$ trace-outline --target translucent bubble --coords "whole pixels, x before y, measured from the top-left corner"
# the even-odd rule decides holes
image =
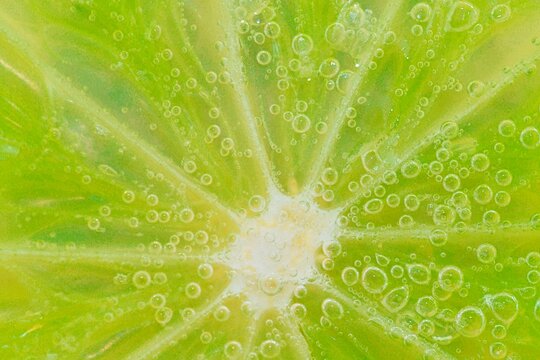
[[[458,290],[462,286],[463,282],[463,275],[461,269],[455,266],[447,266],[443,268],[439,271],[438,281],[440,286],[443,290],[451,292]]]
[[[437,301],[431,296],[423,296],[418,299],[416,305],[416,312],[420,315],[424,317],[430,317],[434,316],[437,312],[438,308]]]
[[[383,165],[382,158],[381,160],[380,156],[377,151],[373,150],[371,150],[362,155],[362,161],[364,168],[368,171],[372,173],[378,173],[381,169]],[[362,182],[362,178],[361,177],[361,181],[364,187],[366,187],[366,185]]]
[[[138,271],[133,275],[132,280],[133,284],[139,289],[147,287],[151,282],[151,278],[149,273],[145,271]]]
[[[341,254],[342,248],[341,244],[337,241],[333,240],[329,241],[325,241],[322,246],[323,252],[325,255],[331,258],[335,258]]]
[[[491,344],[489,348],[490,354],[493,359],[502,359],[506,357],[507,352],[507,348],[505,344],[501,342],[496,342]]]
[[[404,163],[401,167],[401,172],[404,177],[410,179],[417,177],[419,175],[421,168],[420,164],[417,161],[413,160],[409,160]]]
[[[346,30],[342,23],[333,23],[326,28],[325,34],[325,38],[327,42],[333,45],[336,45],[341,43],[345,40],[346,36]]]
[[[190,174],[194,173],[197,169],[197,166],[195,162],[191,160],[188,160],[184,162],[184,166],[183,167],[186,172]]]
[[[293,38],[292,43],[292,47],[294,52],[298,55],[307,55],[313,48],[313,41],[310,36],[309,36],[305,34],[298,34]]]
[[[526,261],[529,266],[533,268],[536,268],[540,266],[540,253],[538,252],[529,252],[526,257]]]
[[[337,80],[337,88],[341,93],[345,94],[349,93],[352,89],[354,84],[353,85],[354,74],[352,71],[346,70],[347,71],[343,71],[338,75]]]
[[[364,24],[365,18],[365,14],[363,10],[358,3],[351,2],[343,8],[340,15],[340,19],[344,26],[349,29],[359,29]]]
[[[508,19],[511,15],[511,7],[506,4],[499,4],[495,6],[494,6],[491,11],[491,17],[494,21],[499,23],[508,20]]]
[[[204,344],[208,344],[212,341],[213,337],[211,333],[207,331],[203,331],[200,336],[200,341]]]
[[[295,132],[300,133],[304,133],[308,131],[311,127],[311,121],[309,117],[304,114],[299,114],[294,117],[294,118],[292,122],[292,127]]]
[[[185,223],[189,223],[193,221],[194,217],[194,213],[191,209],[187,208],[185,208],[180,211],[180,220]]]
[[[533,314],[536,320],[539,321],[540,321],[540,297],[536,302],[533,310]]]
[[[377,294],[382,293],[386,288],[388,284],[388,280],[387,276],[385,272],[379,268],[374,266],[369,266],[364,269],[362,273],[362,278],[361,282],[364,289],[370,293]]]
[[[307,111],[308,107],[308,103],[306,101],[302,100],[297,100],[295,104],[295,107],[297,111],[302,113]]]
[[[433,222],[437,225],[450,225],[454,223],[456,216],[455,210],[450,207],[446,205],[439,205],[434,209],[433,216]]]
[[[270,295],[275,295],[281,291],[283,285],[278,276],[272,274],[268,274],[259,279],[259,287],[265,294]]]
[[[227,321],[230,317],[230,311],[228,307],[224,305],[220,305],[213,313],[213,317],[218,321],[222,322]]]
[[[443,230],[439,229],[435,229],[430,233],[429,238],[431,244],[438,247],[443,246],[447,243],[448,238],[448,234]]]
[[[243,351],[242,346],[239,342],[235,341],[228,341],[224,346],[224,354],[227,359],[240,359]]]
[[[487,170],[488,169],[490,165],[490,161],[488,157],[484,154],[483,153],[480,153],[473,155],[471,159],[471,165],[472,169],[478,172],[482,172]]]
[[[394,313],[399,311],[404,308],[407,304],[409,299],[409,288],[406,286],[403,286],[390,290],[384,297],[381,302],[384,307],[389,311]]]
[[[207,186],[211,185],[213,181],[213,177],[209,174],[202,174],[200,178],[201,184]]]
[[[195,299],[199,297],[201,293],[201,288],[199,284],[195,282],[190,282],[192,283],[187,284],[185,288],[185,293],[187,297],[191,299]]]
[[[369,214],[375,214],[379,212],[383,209],[384,204],[383,204],[382,200],[378,199],[371,199],[364,204],[364,211]]]
[[[431,273],[429,269],[424,265],[422,264],[413,264],[411,265],[407,265],[407,272],[410,279],[414,282],[418,284],[427,284],[430,282],[431,278]]]
[[[443,182],[443,186],[445,190],[449,192],[453,192],[459,189],[461,185],[461,181],[459,177],[455,174],[449,174],[444,177]]]
[[[150,306],[156,309],[161,308],[166,305],[166,297],[162,294],[153,294],[150,299]]]
[[[393,194],[389,194],[386,199],[386,201],[387,205],[391,208],[396,208],[400,203],[400,196],[394,193]]]
[[[429,165],[429,172],[430,170],[433,174],[434,175],[438,175],[443,172],[444,168],[444,166],[441,162],[437,161],[432,161]]]
[[[344,310],[342,305],[334,299],[328,298],[323,301],[321,306],[323,314],[330,319],[338,319],[342,318],[344,314]]]
[[[266,358],[270,359],[271,358],[275,358],[279,356],[281,349],[279,343],[274,340],[269,339],[262,342],[260,346],[260,352],[263,357]]]
[[[458,191],[453,194],[451,199],[454,206],[458,208],[462,208],[467,206],[469,204],[468,195],[461,191]]]
[[[404,270],[402,266],[398,265],[395,265],[391,267],[390,272],[393,278],[402,278],[404,274]]]
[[[272,56],[268,51],[262,50],[257,53],[256,58],[257,62],[261,65],[268,65],[272,60]]]
[[[296,318],[298,319],[302,319],[306,316],[307,312],[307,311],[306,307],[302,304],[298,303],[295,303],[291,305],[290,310],[291,314]]]
[[[493,263],[495,260],[497,255],[497,251],[496,247],[491,244],[485,243],[487,244],[483,244],[479,245],[476,251],[477,259],[481,262],[486,264]]]
[[[472,81],[468,84],[467,89],[468,92],[471,97],[477,97],[481,96],[484,92],[486,87],[485,84],[481,81],[476,80]]]
[[[505,169],[503,169],[496,172],[495,176],[495,180],[498,185],[503,186],[507,186],[511,184],[513,179],[511,172]]]
[[[498,131],[501,136],[506,137],[511,137],[515,134],[516,130],[516,126],[514,122],[511,120],[506,119],[508,120],[503,120],[499,123],[498,127]]]
[[[504,292],[498,294],[486,296],[486,302],[489,307],[492,311],[494,316],[503,323],[508,324],[512,322],[517,316],[519,307],[518,302],[515,296],[509,293]]]
[[[507,334],[507,330],[505,326],[500,324],[498,324],[494,326],[491,333],[492,333],[492,336],[496,339],[501,339],[505,338]]]
[[[487,210],[483,215],[483,222],[487,225],[495,225],[500,223],[501,219],[500,215],[497,211],[493,210]]]
[[[281,32],[281,29],[279,24],[273,21],[267,23],[264,28],[264,35],[271,39],[275,39],[278,38]]]
[[[471,28],[478,21],[479,17],[479,12],[477,8],[469,2],[465,1],[456,1],[453,5],[449,12],[447,17],[446,28],[447,31],[456,32],[460,32],[465,31]]]
[[[303,285],[299,285],[295,287],[294,292],[295,297],[300,298],[298,299],[304,298],[307,294],[308,293],[307,288]]]
[[[328,78],[332,78],[338,74],[340,68],[340,64],[338,60],[334,58],[328,58],[324,60],[323,60],[319,67],[319,72],[322,77]]]
[[[159,199],[157,195],[153,194],[149,194],[146,198],[146,200],[147,204],[151,206],[155,206],[159,203]]]
[[[353,267],[347,267],[342,270],[341,277],[344,284],[348,286],[352,286],[356,284],[358,282],[359,278],[359,273],[357,269]]]
[[[528,149],[533,149],[537,148],[540,144],[540,132],[536,128],[531,126],[526,128],[521,132],[520,137],[520,141],[523,146]]]
[[[333,168],[326,168],[325,170],[324,168],[321,178],[322,182],[326,185],[333,185],[337,183],[338,177],[338,172]]]
[[[266,200],[261,196],[259,195],[255,195],[250,198],[248,203],[249,205],[250,210],[256,213],[263,212],[266,207]]]
[[[133,191],[127,190],[123,192],[122,196],[122,200],[126,203],[128,204],[133,202],[135,199],[135,194]]]
[[[100,224],[100,220],[97,218],[89,218],[87,222],[87,225],[90,230],[97,230],[99,229],[101,225]]]
[[[474,192],[473,193],[473,197],[476,202],[482,205],[486,205],[487,204],[492,200],[493,196],[493,192],[491,188],[487,185],[486,184],[482,184],[475,188]]]
[[[540,271],[536,270],[530,270],[527,274],[527,281],[531,284],[538,284],[540,281]]]
[[[113,33],[113,39],[116,41],[121,41],[124,37],[124,33],[120,30],[115,30]]]
[[[173,314],[173,310],[167,307],[163,307],[158,309],[157,309],[154,316],[156,321],[160,324],[163,325],[167,324],[172,318]]]
[[[421,36],[423,34],[424,30],[422,26],[418,24],[416,24],[411,27],[411,33],[416,36]]]
[[[455,328],[462,336],[471,338],[479,336],[485,328],[486,322],[485,316],[481,309],[475,306],[467,306],[460,310],[456,316],[455,323]]]
[[[418,197],[416,195],[412,194],[407,194],[409,195],[406,195],[403,202],[406,209],[410,211],[417,211],[420,205],[420,201]]]
[[[220,136],[221,132],[221,128],[217,125],[214,124],[214,125],[209,126],[207,129],[207,135],[212,139],[214,139]],[[216,117],[215,113],[212,113],[211,118],[216,118]]]
[[[422,2],[421,2],[417,4],[410,10],[409,15],[416,21],[423,23],[423,22],[427,22],[430,18],[432,13],[432,9],[430,5],[426,3]]]

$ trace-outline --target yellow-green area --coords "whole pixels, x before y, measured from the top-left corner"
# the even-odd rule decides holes
[[[540,6],[539,0],[1,0],[0,5],[0,360],[115,359],[249,359],[320,360],[375,359],[534,359],[540,356]]]

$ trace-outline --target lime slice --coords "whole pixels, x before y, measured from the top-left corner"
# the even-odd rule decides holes
[[[536,0],[486,1],[441,0],[411,1],[261,1],[183,1],[3,0],[0,11],[0,359],[390,359],[533,359],[540,353],[540,71],[540,5]]]

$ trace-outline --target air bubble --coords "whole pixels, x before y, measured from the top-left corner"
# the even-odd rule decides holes
[[[344,268],[341,274],[341,278],[344,284],[348,286],[352,286],[356,284],[358,282],[359,278],[359,273],[357,269],[353,267],[347,267],[345,268]]]
[[[257,53],[256,58],[257,62],[261,65],[268,65],[272,60],[272,56],[268,51],[262,50]]]
[[[294,117],[294,118],[292,122],[292,127],[295,132],[300,133],[304,133],[308,131],[311,127],[311,121],[309,117],[304,114],[299,114]]]
[[[490,165],[490,161],[488,157],[484,154],[480,153],[473,155],[471,159],[471,165],[472,169],[478,172],[482,172],[486,171],[489,167]]]
[[[416,307],[416,312],[420,315],[424,317],[430,317],[434,316],[437,312],[438,308],[437,301],[431,296],[423,296],[417,300]]]
[[[491,11],[491,17],[495,22],[500,23],[505,21],[508,20],[511,15],[511,7],[506,4],[499,4],[495,6],[494,6]]]
[[[386,273],[378,267],[371,266],[364,269],[362,273],[362,285],[366,291],[370,293],[377,294],[382,293],[386,288],[388,284],[388,279]]]
[[[187,284],[185,288],[185,293],[187,297],[191,299],[195,299],[199,297],[201,293],[201,288],[199,284],[195,282],[190,282],[192,283]]]
[[[226,358],[231,360],[235,360],[240,358],[242,354],[243,351],[242,346],[239,342],[235,341],[229,341],[224,345],[224,349],[223,352]]]
[[[133,275],[132,280],[133,284],[139,289],[147,287],[151,282],[151,278],[149,273],[145,271],[138,271]]]
[[[468,30],[478,21],[479,17],[479,12],[477,8],[469,2],[465,1],[458,1],[454,3],[454,4],[448,14],[446,26],[446,31],[456,32],[460,32]]]
[[[278,342],[274,341],[276,340],[266,340],[261,343],[260,348],[260,352],[263,357],[269,359],[275,358],[279,356],[280,354],[281,348]]]
[[[506,324],[510,324],[517,316],[519,307],[518,302],[515,296],[511,294],[504,292],[494,295],[490,295],[486,296],[486,302],[495,317],[500,321]]]
[[[460,289],[463,283],[463,275],[461,269],[455,266],[446,266],[439,271],[438,281],[441,288],[446,291],[452,292]]]
[[[406,286],[402,286],[392,290],[385,295],[381,302],[384,307],[390,312],[395,313],[401,310],[406,306],[409,299],[409,288]]]
[[[410,10],[409,15],[416,21],[423,23],[423,22],[427,22],[430,18],[432,13],[432,9],[430,5],[426,3],[422,2],[417,4]]]
[[[493,263],[495,261],[497,254],[497,249],[491,244],[485,243],[487,244],[483,244],[479,245],[476,251],[477,259],[481,262],[485,264]]]
[[[330,319],[339,319],[343,317],[344,313],[343,307],[340,303],[333,299],[328,298],[323,301],[321,306],[323,314]]]
[[[338,74],[340,68],[340,64],[338,60],[334,58],[329,58],[324,60],[323,60],[319,67],[319,72],[322,77],[328,78],[332,78]]]
[[[462,336],[471,338],[479,336],[485,328],[486,322],[485,316],[481,309],[475,306],[467,306],[459,311],[456,316],[455,325],[456,329]]]
[[[533,149],[537,148],[540,144],[540,132],[534,127],[528,127],[524,129],[523,129],[520,135],[520,141],[523,146],[528,149]]]
[[[292,47],[294,52],[298,55],[307,55],[313,48],[313,42],[310,36],[309,36],[305,34],[298,34],[293,38],[292,43]]]
[[[407,270],[409,278],[415,283],[423,285],[423,284],[427,284],[430,282],[431,278],[431,273],[429,269],[424,265],[420,264],[414,264],[410,265],[407,265]]]

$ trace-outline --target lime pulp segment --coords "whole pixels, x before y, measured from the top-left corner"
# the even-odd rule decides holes
[[[0,6],[0,319],[0,359],[329,359],[444,359],[534,359],[540,352],[540,71],[540,3],[535,0],[335,0],[323,1],[235,0],[133,1],[121,0],[4,0]]]

